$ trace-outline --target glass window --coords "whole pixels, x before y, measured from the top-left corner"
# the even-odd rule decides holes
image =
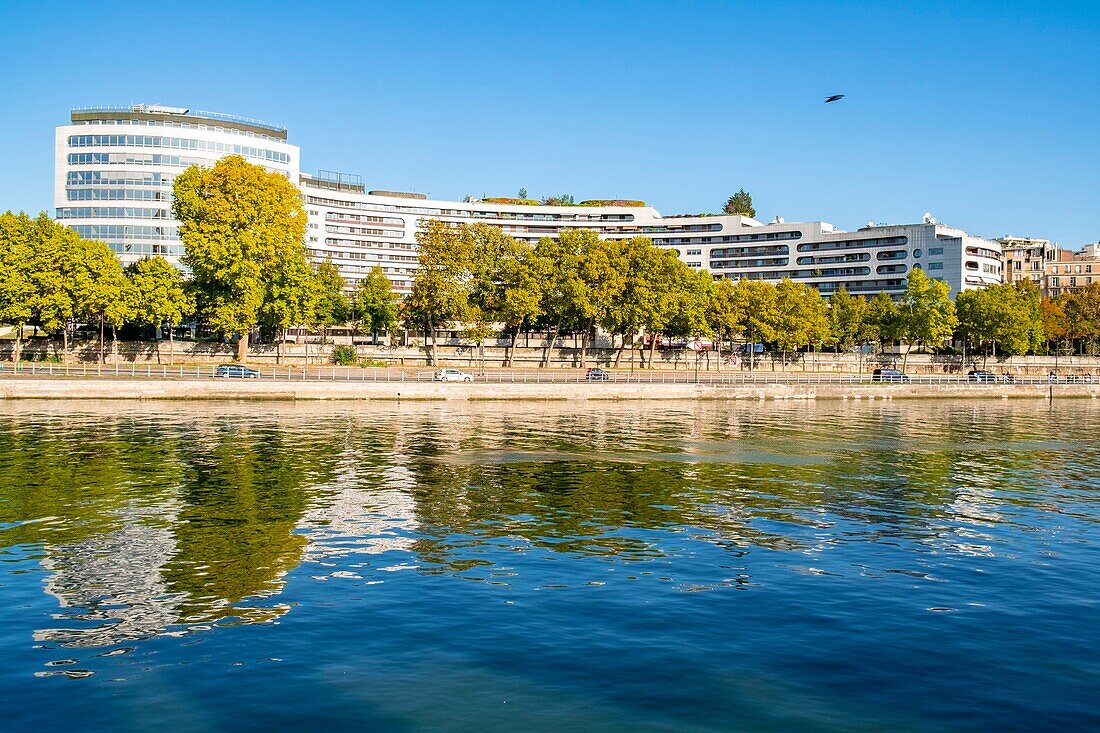
[[[920,258],[922,255],[922,250],[920,249],[917,249],[913,250],[913,257],[916,258]]]

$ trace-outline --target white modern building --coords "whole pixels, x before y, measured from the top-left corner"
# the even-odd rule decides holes
[[[298,181],[299,149],[287,143],[287,130],[247,118],[159,105],[135,105],[127,107],[100,107],[73,109],[69,124],[55,128],[55,217],[84,237],[105,241],[126,265],[144,256],[161,255],[176,263],[182,251],[176,222],[171,215],[172,184],[175,176],[192,164],[209,165],[225,155],[237,154]]]
[[[577,206],[530,205],[507,199],[461,202],[429,199],[423,194],[367,190],[358,176],[330,173],[300,174],[299,148],[286,143],[286,129],[243,118],[162,106],[137,105],[128,108],[74,109],[70,125],[57,128],[55,205],[58,219],[85,237],[103,239],[126,261],[159,253],[176,262],[182,250],[170,210],[172,178],[190,164],[205,165],[234,152],[287,175],[300,186],[308,218],[306,247],[314,261],[332,260],[352,287],[376,266],[381,267],[397,292],[408,293],[418,264],[417,230],[425,219],[457,223],[484,222],[501,228],[506,234],[532,243],[566,229],[594,229],[604,238],[651,237],[658,246],[674,249],[687,265],[711,272],[715,278],[779,280],[786,277],[814,286],[827,296],[843,286],[855,294],[902,293],[908,273],[918,267],[949,284],[952,293],[1002,282],[1002,244],[939,224],[928,214],[920,224],[872,225],[847,233],[825,222],[761,222],[744,216],[662,216],[655,208],[623,201],[603,201]]]
[[[313,259],[331,259],[351,284],[380,265],[398,292],[407,292],[416,270],[417,254],[415,236],[420,219],[435,219],[455,223],[484,222],[501,228],[506,234],[532,243],[566,229],[594,229],[607,239],[648,236],[659,246],[673,249],[687,265],[711,272],[715,278],[780,280],[786,277],[814,286],[826,296],[843,287],[856,294],[873,295],[881,290],[897,296],[904,290],[908,272],[922,267],[929,276],[949,283],[952,293],[1002,282],[1001,244],[940,224],[929,215],[919,224],[869,225],[854,232],[845,232],[825,222],[775,222],[767,224],[742,216],[665,217],[649,206],[552,206],[431,200],[420,194],[365,190],[354,176],[302,176],[300,180],[308,216],[307,246]]]

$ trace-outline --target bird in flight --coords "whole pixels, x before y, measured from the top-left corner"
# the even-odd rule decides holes
[[[843,94],[837,94],[829,96],[825,99],[825,103],[830,103],[838,101],[844,98],[846,96]]]

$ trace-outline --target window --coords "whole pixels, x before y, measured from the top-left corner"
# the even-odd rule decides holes
[[[931,247],[928,252],[930,256],[941,255],[943,254],[943,247]]]
[[[1075,287],[1077,284],[1077,278],[1075,277],[1070,277],[1070,281],[1069,283],[1070,287]]]
[[[1053,287],[1057,287],[1060,285],[1059,281],[1059,277],[1052,277],[1051,280],[1051,286]]]
[[[1022,269],[1022,262],[1018,261],[1014,261],[1014,270],[1019,271]]]
[[[696,268],[697,267],[701,267],[701,263],[699,262],[686,262],[687,266],[690,267]]]
[[[916,258],[920,258],[922,255],[922,250],[920,249],[917,249],[913,250],[913,257]]]
[[[943,262],[931,262],[927,265],[928,270],[943,270]]]
[[[701,249],[689,249],[685,251],[687,256],[701,256]]]

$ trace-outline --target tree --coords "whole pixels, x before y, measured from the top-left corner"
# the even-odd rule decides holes
[[[157,351],[159,362],[159,330],[162,325],[168,325],[170,346],[169,363],[174,360],[174,328],[193,312],[194,301],[184,284],[182,272],[161,256],[140,259],[128,267],[126,273],[132,287],[134,307],[133,312],[133,321],[138,324],[156,329]]]
[[[1065,301],[1062,297],[1056,298],[1044,297],[1040,302],[1040,314],[1043,333],[1047,344],[1047,351],[1050,351],[1050,343],[1064,342],[1070,335],[1070,323],[1065,308]]]
[[[70,290],[74,316],[88,322],[99,321],[99,362],[105,363],[104,344],[104,325],[111,324],[113,339],[113,351],[117,346],[117,328],[130,317],[133,302],[128,282],[125,277],[118,259],[105,243],[93,240],[78,239],[69,242],[66,279]]]
[[[783,351],[783,363],[785,368],[788,353],[804,347],[818,346],[829,337],[829,325],[828,306],[817,290],[802,283],[797,283],[785,277],[776,288],[776,309],[778,316],[775,322],[775,339]]]
[[[950,287],[946,282],[929,278],[920,267],[915,267],[909,274],[906,291],[899,306],[902,334],[907,343],[902,369],[904,370],[909,352],[914,341],[924,344],[938,345],[950,337],[958,324],[954,305],[949,297]]]
[[[416,235],[420,251],[420,265],[415,276],[407,301],[409,318],[426,329],[430,342],[428,346],[428,361],[433,365],[437,363],[436,329],[446,322],[465,319],[470,309],[469,298],[471,291],[471,268],[473,253],[472,240],[466,227],[453,227],[438,220],[428,220]]]
[[[34,223],[25,213],[15,214],[9,211],[0,215],[0,323],[13,325],[15,338],[13,353],[13,362],[20,362],[24,327],[34,315],[33,306],[35,291],[33,276],[34,256],[31,231]]]
[[[285,176],[246,162],[242,156],[226,156],[209,168],[191,167],[175,178],[172,214],[180,223],[180,237],[186,249],[182,261],[191,271],[200,297],[197,305],[208,323],[217,331],[227,336],[238,334],[237,360],[246,358],[249,334],[259,324],[262,313],[268,323],[276,328],[308,316],[310,277],[311,273],[304,244],[306,221],[300,192]]]
[[[740,324],[744,316],[739,309],[739,304],[735,298],[735,286],[732,280],[725,278],[714,282],[709,291],[706,318],[715,338],[719,359],[721,359],[724,342],[731,341],[740,328]]]
[[[1070,332],[1073,337],[1087,341],[1089,353],[1095,353],[1096,338],[1100,335],[1100,283],[1093,283],[1070,294],[1065,310],[1070,326]]]
[[[587,286],[580,274],[580,264],[583,252],[599,238],[594,231],[569,229],[560,232],[558,238],[542,237],[535,246],[532,255],[538,262],[538,270],[548,273],[541,288],[539,309],[543,323],[549,328],[541,367],[549,367],[551,350],[563,327],[578,322],[579,309]]]
[[[779,318],[776,287],[762,280],[750,279],[737,280],[733,290],[734,309],[739,315],[739,331],[749,344],[749,370],[754,368],[756,344],[766,341],[774,341],[776,337],[776,324]]]
[[[995,356],[999,345],[1003,354],[1021,355],[1037,349],[1042,340],[1042,317],[1038,290],[1031,280],[1011,284],[1004,284],[976,290],[962,291],[956,298],[956,307],[958,319],[958,334],[967,340],[976,342],[985,355],[987,343]]]
[[[399,312],[397,297],[393,292],[391,284],[380,266],[375,266],[359,284],[355,298],[355,308],[356,316],[372,334],[372,341],[377,342],[378,333],[391,331],[397,324]]]
[[[879,351],[884,353],[886,344],[892,343],[902,337],[903,325],[898,307],[889,294],[880,291],[868,302],[867,313],[867,319],[869,331],[879,346]]]
[[[830,341],[837,351],[849,351],[873,338],[873,329],[869,321],[869,309],[867,300],[860,296],[853,296],[843,285],[829,299]]]
[[[528,195],[527,189],[523,187],[518,190],[518,198],[522,200],[526,200]]]
[[[617,242],[599,239],[595,232],[590,232],[590,236],[580,237],[581,247],[578,262],[576,287],[570,295],[572,308],[578,318],[578,324],[583,329],[579,368],[585,368],[589,342],[595,326],[598,322],[609,322],[613,317],[612,311],[626,284],[627,266],[623,256],[623,248]]]
[[[756,211],[753,205],[751,195],[743,189],[739,189],[735,194],[729,197],[722,211],[728,215],[740,215],[752,218],[756,218]]]
[[[346,284],[337,267],[331,260],[325,260],[316,266],[313,279],[314,299],[314,323],[322,328],[322,345],[327,341],[327,330],[333,326],[344,324],[349,320],[351,310],[349,300],[345,293]]]

